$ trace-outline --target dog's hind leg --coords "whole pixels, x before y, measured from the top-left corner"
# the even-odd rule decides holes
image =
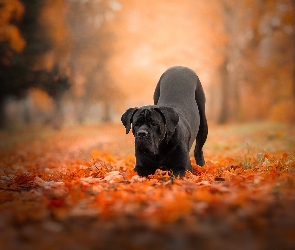
[[[196,162],[199,166],[204,166],[205,162],[203,155],[203,151],[202,149],[205,142],[207,138],[208,132],[208,126],[205,111],[205,95],[201,84],[198,78],[198,83],[195,96],[196,101],[198,105],[199,112],[200,118],[200,124],[198,133],[196,139],[196,145],[194,151],[194,155]]]
[[[198,133],[196,139],[196,145],[194,151],[194,155],[196,162],[199,166],[203,166],[205,163],[205,161],[203,155],[203,151],[202,149],[205,142],[207,138],[208,131],[208,127],[206,117],[203,111],[199,111],[200,113],[200,124]]]

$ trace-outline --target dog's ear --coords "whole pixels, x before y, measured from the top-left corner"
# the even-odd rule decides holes
[[[126,129],[126,134],[128,134],[131,128],[131,124],[132,122],[133,116],[138,109],[139,108],[131,108],[127,109],[125,113],[122,115],[121,120]]]
[[[166,129],[167,129],[167,141],[169,141],[174,133],[177,125],[179,121],[179,117],[177,113],[173,108],[169,107],[159,107],[157,108],[164,117]]]

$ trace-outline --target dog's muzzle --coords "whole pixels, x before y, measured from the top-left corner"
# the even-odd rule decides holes
[[[137,138],[146,138],[147,137],[149,133],[145,130],[141,130],[143,129],[139,130],[136,134]]]
[[[150,133],[144,129],[140,129],[136,132],[135,137],[135,144],[137,152],[148,154],[154,154],[154,150],[155,151],[153,146],[154,144],[151,137]]]

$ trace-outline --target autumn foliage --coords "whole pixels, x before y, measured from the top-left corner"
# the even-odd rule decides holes
[[[71,249],[75,247],[122,249],[194,249],[198,247],[205,249],[259,249],[266,249],[284,246],[284,249],[291,249],[295,242],[295,182],[294,127],[282,125],[261,124],[257,125],[225,126],[211,129],[208,142],[205,149],[206,165],[202,168],[193,163],[193,173],[187,173],[184,179],[175,178],[170,172],[159,170],[148,178],[139,177],[134,170],[133,137],[124,134],[124,129],[115,125],[79,127],[57,132],[47,128],[37,132],[37,128],[1,134],[0,191],[0,238],[1,249]]]
[[[219,124],[267,119],[282,122],[294,122],[295,94],[294,67],[295,2],[291,0],[242,0],[238,1],[222,0],[183,0],[159,0],[151,5],[144,0],[38,0],[38,4],[29,0],[0,0],[0,128],[21,122],[51,121],[54,126],[59,127],[64,124],[81,123],[90,121],[119,121],[120,114],[130,107],[151,104],[155,86],[163,72],[172,66],[179,65],[187,66],[195,71],[199,77],[206,95],[206,113],[209,121]],[[30,102],[33,93],[36,98],[36,89],[48,93],[47,101],[53,103],[40,109],[39,103]]]

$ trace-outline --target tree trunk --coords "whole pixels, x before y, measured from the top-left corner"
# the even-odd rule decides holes
[[[235,121],[238,119],[239,101],[240,103],[239,97],[238,80],[236,76],[237,72],[236,64],[238,63],[236,53],[238,49],[236,45],[237,33],[235,12],[232,5],[231,7],[227,2],[221,2],[221,6],[223,11],[223,20],[225,27],[227,33],[230,38],[230,42],[228,44],[225,49],[224,55],[225,59],[223,63],[220,68],[221,88],[221,108],[218,120],[217,121],[220,125],[231,121]]]
[[[221,97],[220,110],[219,116],[217,120],[218,125],[219,124],[223,124],[227,122],[228,120],[228,107],[229,109],[228,100],[229,96],[228,95],[228,73],[226,68],[227,62],[226,60],[221,67],[220,70],[221,86],[220,93]]]
[[[293,21],[294,19],[293,24],[293,65],[294,63],[293,68],[293,97],[295,100],[295,16],[294,12],[295,10],[295,0],[292,1],[293,9]]]
[[[29,100],[27,96],[22,102],[23,104],[22,108],[23,118],[24,123],[27,125],[32,123],[31,108],[30,98]]]
[[[111,120],[111,105],[109,101],[105,101],[103,105],[104,110],[103,111],[102,122],[110,122]]]
[[[80,98],[80,100],[76,99],[77,105],[77,120],[78,124],[83,124],[85,122],[86,116],[87,107],[88,105],[87,99],[84,95],[84,97]]]
[[[4,129],[6,127],[6,123],[5,108],[5,98],[2,96],[0,96],[0,129]]]
[[[61,129],[61,128],[63,124],[63,118],[62,103],[62,96],[58,96],[55,100],[54,98],[54,115],[52,122],[53,122],[53,127],[58,130]]]

